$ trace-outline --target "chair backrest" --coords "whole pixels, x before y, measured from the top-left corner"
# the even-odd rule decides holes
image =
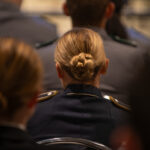
[[[63,144],[67,145],[65,144],[77,145],[81,145],[86,147],[87,148],[93,149],[96,150],[111,150],[110,148],[100,143],[85,139],[79,138],[65,137],[62,137],[58,138],[53,138],[44,140],[37,142],[38,144],[51,145],[57,145],[61,144],[65,145]]]

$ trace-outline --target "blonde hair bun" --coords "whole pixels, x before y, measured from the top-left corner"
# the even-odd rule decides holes
[[[94,72],[95,65],[94,60],[91,54],[85,53],[83,53],[83,52],[73,57],[72,58],[70,62],[70,66],[71,72],[75,79],[80,80],[91,80],[93,76]]]
[[[102,69],[106,66],[105,65],[106,58],[104,50],[103,42],[99,34],[89,29],[85,28],[75,28],[70,31],[64,34],[59,40],[56,47],[55,54],[55,62],[61,66],[61,68],[65,70],[68,74],[70,76],[74,79],[78,81],[85,82],[94,80],[98,72],[98,70]]]

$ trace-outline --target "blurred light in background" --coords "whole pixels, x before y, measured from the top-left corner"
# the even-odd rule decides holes
[[[22,10],[26,12],[35,14],[48,13],[62,13],[62,5],[65,0],[23,0]]]

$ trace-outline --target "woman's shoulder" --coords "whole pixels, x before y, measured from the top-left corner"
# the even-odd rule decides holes
[[[57,90],[53,90],[51,91],[45,92],[39,95],[38,99],[38,103],[44,102],[49,100],[56,96],[59,92]]]
[[[130,106],[129,105],[122,102],[117,99],[114,98],[114,97],[106,95],[102,96],[105,97],[103,98],[111,102],[113,105],[114,106],[125,111],[130,112],[131,110]]]

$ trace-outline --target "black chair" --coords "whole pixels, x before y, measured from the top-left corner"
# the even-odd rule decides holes
[[[81,146],[79,145],[86,147],[84,148],[88,149],[92,150],[90,149],[99,150],[111,150],[111,149],[104,145],[100,143],[85,139],[78,138],[66,137],[59,137],[61,138],[56,138],[48,139],[37,142],[38,144],[51,145],[61,145],[59,144],[68,145],[68,144],[71,145],[69,144],[73,145],[77,145]]]

